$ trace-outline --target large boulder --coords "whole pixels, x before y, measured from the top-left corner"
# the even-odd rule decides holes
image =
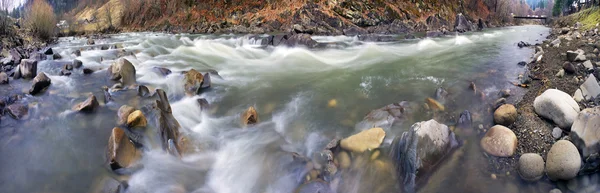
[[[132,63],[127,60],[128,59],[120,58],[108,68],[108,72],[111,79],[112,80],[121,80],[123,86],[131,86],[136,84],[136,70]]]
[[[90,94],[88,98],[84,101],[76,105],[72,108],[75,112],[76,111],[87,113],[90,113],[95,111],[99,106],[99,104],[96,98],[93,94]]]
[[[115,127],[112,131],[108,141],[107,156],[107,160],[111,169],[116,170],[122,168],[127,168],[133,165],[140,157],[141,153],[130,140],[123,129]]]
[[[544,164],[545,164],[543,159],[539,154],[531,153],[525,153],[519,158],[518,167],[518,171],[521,178],[527,181],[536,181],[542,178],[544,174]]]
[[[362,131],[358,133],[344,139],[340,140],[340,146],[344,149],[348,151],[354,152],[361,153],[368,150],[372,150],[378,148],[382,143],[385,136],[385,131],[381,128],[370,128],[372,129]]]
[[[501,125],[496,125],[489,129],[483,138],[481,139],[480,144],[484,151],[489,154],[494,156],[503,157],[509,157],[513,155],[516,151],[517,146],[518,142],[517,138],[513,131],[506,127]]]
[[[428,172],[430,172],[442,159],[446,155],[458,146],[454,133],[445,125],[441,124],[434,120],[430,120],[422,122],[416,123],[409,130],[393,140],[391,147],[390,156],[394,163],[396,168],[396,172],[399,179],[403,184],[405,192],[415,192],[417,178],[426,177]]]
[[[253,106],[250,106],[241,116],[242,127],[243,126],[245,126],[257,124],[259,121],[259,117],[256,110]]]
[[[577,148],[570,141],[564,140],[559,140],[553,145],[547,155],[546,168],[546,172],[548,177],[552,180],[568,180],[572,179],[576,177],[580,169],[581,165],[581,158]]]
[[[456,17],[454,28],[455,28],[455,31],[463,33],[471,30],[471,22],[469,22],[465,16],[461,13],[459,13]]]
[[[506,126],[509,126],[515,122],[518,116],[516,108],[511,104],[504,104],[497,108],[495,112],[494,113],[494,121],[497,125],[498,124]]]
[[[22,78],[26,79],[30,79],[34,78],[37,74],[37,66],[38,62],[34,60],[28,59],[23,59],[20,64],[19,66],[19,70]]]
[[[46,88],[50,86],[51,82],[51,78],[47,77],[45,73],[41,72],[33,79],[32,84],[28,94],[35,95],[46,89]]]
[[[193,95],[200,94],[202,86],[204,80],[204,76],[193,68],[185,73],[184,82],[184,89],[187,95]]]
[[[561,128],[569,131],[572,124],[580,110],[579,106],[575,100],[568,94],[556,89],[549,89],[543,92],[540,96],[535,98],[533,106],[536,113],[543,117],[551,120],[555,123]]]

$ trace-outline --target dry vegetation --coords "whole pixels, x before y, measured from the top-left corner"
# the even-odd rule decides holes
[[[56,31],[56,17],[54,13],[53,8],[44,0],[33,0],[33,2],[27,11],[27,14],[25,18],[25,24],[32,34],[34,36],[42,40],[48,40],[53,37]]]

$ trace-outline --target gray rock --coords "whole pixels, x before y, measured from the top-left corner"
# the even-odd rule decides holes
[[[472,24],[466,18],[462,13],[459,13],[456,17],[454,28],[455,28],[455,31],[463,33],[471,30],[471,26]]]
[[[47,77],[45,73],[41,72],[33,79],[33,81],[32,85],[29,91],[29,94],[34,95],[38,94],[39,93],[51,85],[51,79]]]
[[[4,72],[0,72],[0,84],[7,84],[9,83],[9,79],[8,75]]]
[[[585,67],[587,71],[591,71],[595,68],[594,67],[591,61],[589,60],[586,61],[582,63],[584,67]]]
[[[599,94],[600,96],[600,86],[597,81],[595,76],[592,74],[590,74],[586,80],[580,87],[583,97],[587,100],[591,100],[592,98],[596,98]]]
[[[18,120],[22,119],[28,115],[28,106],[24,104],[17,103],[13,104],[12,104],[5,108],[11,117]]]
[[[534,100],[534,109],[537,114],[553,121],[562,129],[570,129],[572,124],[580,110],[579,106],[575,100],[569,95],[559,90],[555,89],[548,89]]]
[[[544,164],[545,164],[543,159],[539,154],[531,153],[524,153],[519,159],[518,166],[518,170],[521,177],[523,179],[527,181],[536,181],[542,178],[544,174]]]
[[[563,131],[559,127],[555,127],[552,131],[552,136],[556,139],[560,139],[562,136]]]
[[[128,59],[120,58],[114,63],[109,67],[108,71],[109,75],[112,80],[121,80],[122,83],[124,87],[134,85],[136,84],[136,70],[132,63],[127,60]]]
[[[19,70],[22,78],[26,79],[30,79],[34,78],[37,74],[37,66],[38,62],[34,60],[28,59],[23,59],[20,64],[19,66]]]
[[[584,100],[584,99],[581,89],[577,89],[574,94],[573,97],[573,98],[576,102],[580,102]]]
[[[550,44],[552,47],[559,47],[561,42],[560,38],[556,38],[558,39],[553,40]]]
[[[99,106],[99,104],[96,98],[93,94],[90,94],[88,98],[84,101],[76,105],[72,108],[75,112],[76,111],[87,113],[90,113],[95,111]]]
[[[600,107],[595,107],[593,108],[588,108],[581,111],[575,120],[571,129],[570,137],[575,145],[580,151],[583,155],[584,159],[592,154],[600,152]]]
[[[79,59],[74,59],[72,63],[72,65],[74,68],[78,68],[82,67],[83,64],[82,61],[78,60]]]
[[[568,62],[565,62],[563,65],[563,69],[564,69],[566,73],[571,74],[575,73],[576,72],[576,68],[575,67],[572,63]]]
[[[581,167],[581,158],[579,153],[576,147],[570,141],[564,140],[559,140],[553,145],[547,155],[546,170],[548,177],[552,180],[568,180],[572,179],[577,176],[578,172]]]

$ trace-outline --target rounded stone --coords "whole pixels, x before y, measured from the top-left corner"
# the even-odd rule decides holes
[[[554,189],[549,192],[550,193],[561,193],[563,192],[559,189]]]
[[[488,131],[482,139],[481,138],[480,144],[484,151],[491,155],[501,157],[509,157],[513,155],[516,149],[518,143],[517,138],[513,131],[506,127],[501,125],[496,125],[491,128]]]
[[[552,146],[547,156],[546,168],[546,172],[548,176],[551,180],[568,180],[572,179],[577,176],[577,174],[581,166],[581,158],[577,148],[570,141],[564,140],[559,140]]]
[[[543,158],[539,155],[534,153],[528,153],[521,155],[521,156],[518,163],[518,170],[521,177],[523,179],[527,181],[536,181],[540,179],[544,174],[544,162]]]
[[[127,119],[127,125],[130,127],[146,127],[147,125],[147,121],[145,117],[141,111],[140,110],[136,110],[130,114],[129,115]]]
[[[350,157],[347,152],[343,151],[341,151],[341,152],[337,154],[336,159],[339,164],[339,167],[342,169],[346,169],[350,167],[351,163]]]
[[[494,113],[494,122],[501,125],[508,126],[512,124],[516,121],[518,115],[517,112],[516,108],[511,104],[504,104],[497,108],[495,112]]]

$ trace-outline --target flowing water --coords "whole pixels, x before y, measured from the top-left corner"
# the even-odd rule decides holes
[[[96,46],[85,46],[86,39],[70,37],[61,39],[53,49],[64,57],[60,60],[47,60],[38,64],[39,71],[47,72],[52,80],[50,88],[40,96],[25,95],[21,100],[29,105],[29,116],[24,120],[16,121],[6,115],[0,119],[0,192],[56,192],[69,193],[96,192],[109,176],[128,182],[128,192],[213,192],[217,193],[292,192],[303,182],[308,171],[288,155],[291,151],[306,157],[313,157],[334,137],[346,137],[361,130],[355,125],[370,111],[401,100],[422,103],[425,98],[433,96],[438,87],[446,88],[455,102],[446,109],[455,117],[465,109],[484,115],[475,116],[475,122],[490,125],[489,114],[482,110],[496,98],[500,89],[510,88],[514,95],[509,101],[514,103],[524,91],[512,85],[524,68],[516,64],[521,61],[529,61],[533,49],[519,49],[516,44],[520,41],[541,43],[550,30],[542,26],[517,26],[440,38],[376,43],[359,41],[357,37],[312,37],[328,46],[315,49],[261,46],[260,42],[246,36],[143,33],[124,33],[96,40]],[[70,110],[72,106],[84,100],[90,92],[101,99],[103,95],[100,87],[115,84],[106,77],[106,68],[121,55],[118,49],[98,50],[99,45],[119,45],[132,54],[123,56],[136,66],[138,83],[166,90],[175,116],[182,127],[182,133],[191,137],[197,146],[196,152],[179,159],[164,152],[157,141],[155,127],[150,126],[144,134],[145,153],[137,168],[131,175],[117,176],[106,168],[105,150],[110,132],[116,123],[116,110],[125,103],[142,109],[152,101],[141,100],[128,92],[112,92],[115,101],[104,105],[94,114],[80,114]],[[516,174],[499,174],[498,180],[492,180],[476,137],[462,137],[464,144],[454,153],[446,158],[425,184],[420,185],[421,192],[511,192],[521,189],[527,192],[548,192],[549,181],[530,184],[521,182]],[[384,167],[384,171],[372,170],[371,163],[354,160],[354,172],[341,171],[343,178],[330,183],[335,192],[400,192],[400,184],[391,173],[392,167]],[[193,68],[201,72],[216,70],[221,77],[212,77],[212,90],[191,98],[184,94],[182,72]],[[80,68],[70,76],[57,76],[63,64],[75,58],[83,61],[84,66],[97,70],[93,75],[83,75]],[[239,123],[240,114],[250,106],[255,106],[259,113],[261,123],[254,127],[242,129]],[[8,86],[2,86],[1,95],[24,93],[31,81],[15,80]],[[407,124],[406,128],[387,131],[386,144],[416,121],[430,119],[436,115],[424,114]],[[486,95],[484,101],[467,89],[472,81]],[[202,111],[196,101],[204,97],[211,105],[211,109]],[[173,73],[164,77],[154,67],[169,68]],[[82,48],[82,56],[76,57],[69,53]],[[444,122],[452,126],[455,120],[449,119]],[[338,103],[333,107],[328,105],[332,99]]]

